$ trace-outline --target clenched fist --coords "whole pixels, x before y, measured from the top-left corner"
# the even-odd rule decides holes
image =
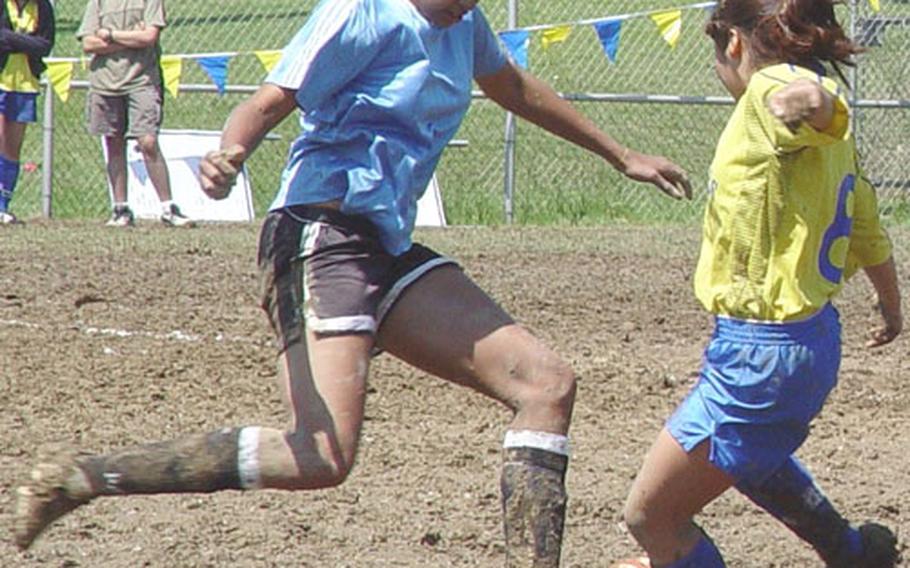
[[[206,154],[200,163],[199,172],[200,185],[204,193],[211,198],[218,200],[226,198],[230,193],[242,166],[245,155],[245,149],[237,144],[228,148],[210,152]]]

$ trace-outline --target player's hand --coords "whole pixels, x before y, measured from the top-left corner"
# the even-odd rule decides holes
[[[200,163],[199,170],[199,177],[200,185],[204,193],[211,198],[218,200],[226,198],[232,189],[241,168],[245,153],[244,149],[238,145],[234,145],[228,148],[210,152],[206,154]]]
[[[885,325],[871,330],[870,334],[870,338],[865,344],[867,348],[874,348],[883,346],[895,340],[902,330],[902,315],[900,310],[884,310],[880,303],[878,307]]]
[[[830,122],[833,111],[833,101],[831,95],[819,84],[808,79],[798,79],[777,91],[768,98],[767,105],[771,114],[784,123],[791,131],[795,131],[805,122],[809,122],[812,127],[822,131]]]
[[[638,181],[647,182],[656,186],[666,194],[676,199],[692,199],[692,188],[687,174],[684,169],[663,157],[643,154],[628,149],[624,156],[620,171],[629,178]]]

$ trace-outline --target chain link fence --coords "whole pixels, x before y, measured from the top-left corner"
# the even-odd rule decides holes
[[[457,137],[468,144],[448,151],[439,165],[438,175],[449,222],[461,224],[502,223],[509,212],[514,222],[592,224],[615,218],[649,222],[690,221],[699,218],[715,143],[733,107],[713,70],[713,47],[702,31],[711,9],[677,0],[621,0],[522,2],[518,0],[486,0],[481,4],[495,30],[529,29],[528,64],[530,71],[551,84],[604,130],[637,150],[667,156],[688,168],[699,198],[687,203],[671,202],[649,187],[629,182],[595,156],[564,143],[532,125],[518,121],[514,133],[514,154],[507,154],[506,113],[478,95]],[[204,71],[189,58],[183,62],[179,96],[165,95],[165,129],[220,130],[231,109],[259,84],[267,73],[255,53],[282,48],[307,18],[316,1],[169,0],[166,4],[169,26],[161,35],[164,54],[231,53],[227,94],[219,94]],[[845,27],[869,49],[849,75],[858,139],[866,172],[878,186],[885,212],[910,215],[910,105],[908,87],[910,56],[910,3],[906,0],[880,0],[880,10],[874,11],[869,0],[850,0],[838,10]],[[52,99],[53,141],[53,215],[57,217],[106,217],[109,203],[100,141],[85,133],[84,114],[86,70],[77,62],[67,102]],[[289,118],[275,130],[276,137],[263,143],[249,164],[255,210],[261,216],[275,192],[287,147],[298,131],[296,118]],[[37,216],[42,213],[42,129],[40,123],[29,128],[22,159],[26,163],[12,208],[22,217]],[[58,35],[54,58],[80,57],[81,51],[75,36],[85,3],[57,1]],[[624,15],[614,62],[609,59],[591,21]],[[679,9],[680,35],[672,48],[651,16],[654,11]],[[571,33],[560,41],[544,42],[544,28],[566,26]]]

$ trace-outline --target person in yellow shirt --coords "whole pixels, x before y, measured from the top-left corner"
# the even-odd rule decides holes
[[[726,565],[717,547],[693,521],[695,514],[732,486],[777,518],[814,548],[829,568],[889,568],[897,563],[896,539],[889,529],[873,522],[855,528],[832,505],[794,454],[836,382],[841,356],[840,322],[831,300],[854,272],[863,268],[877,292],[884,326],[873,331],[866,346],[877,347],[893,341],[902,330],[900,297],[890,241],[879,222],[875,193],[858,166],[846,100],[836,82],[824,77],[825,63],[839,72],[859,50],[836,21],[832,0],[721,0],[705,29],[714,42],[718,77],[738,102],[716,148],[704,221],[703,242],[695,276],[695,294],[704,307],[716,316],[716,328],[706,349],[699,380],[660,432],[630,490],[624,512],[625,523],[648,556],[624,561],[615,566],[666,568],[719,568]]]
[[[10,202],[19,177],[21,149],[27,124],[37,120],[36,100],[39,90],[39,78],[46,66],[41,59],[49,54],[54,44],[55,22],[53,7],[49,0],[0,0],[0,224],[15,224],[19,221],[9,210]]]

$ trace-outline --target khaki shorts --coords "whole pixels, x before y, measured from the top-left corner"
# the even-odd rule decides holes
[[[261,230],[258,259],[262,288],[261,305],[271,321],[281,352],[302,339],[305,326],[320,334],[376,333],[385,316],[406,288],[434,268],[444,265],[454,265],[455,261],[416,243],[406,253],[394,257],[383,249],[373,226],[363,218],[344,215],[333,210],[302,206],[292,206],[269,213]]]
[[[93,135],[106,136],[121,136],[132,138],[158,133],[163,119],[162,97],[161,90],[155,86],[147,86],[123,95],[106,95],[90,92],[87,98],[86,117],[89,133]]]

